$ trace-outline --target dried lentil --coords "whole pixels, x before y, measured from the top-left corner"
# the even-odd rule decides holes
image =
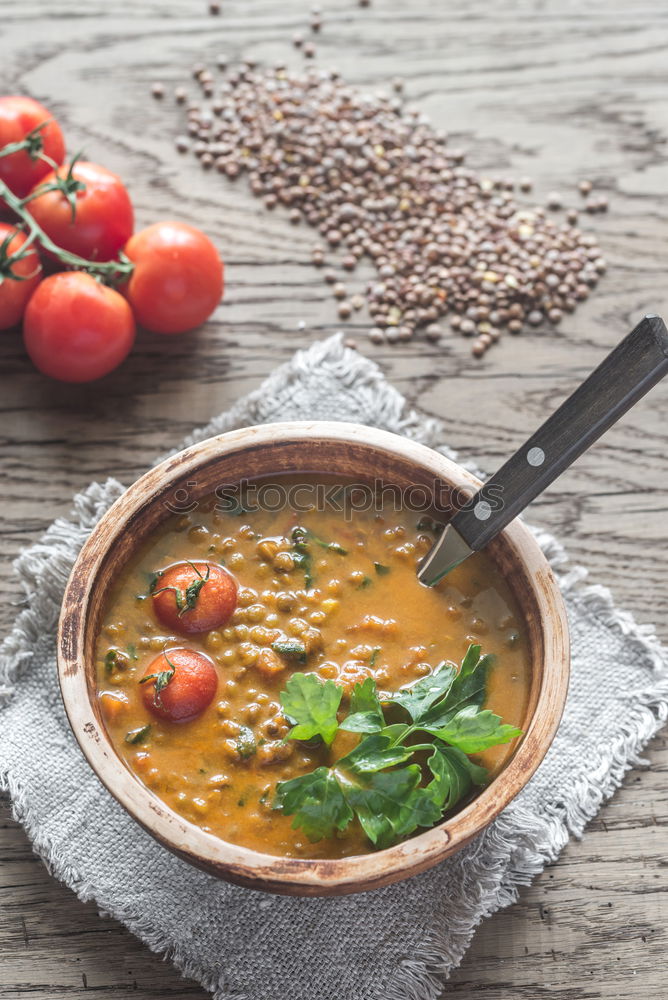
[[[188,130],[197,140],[192,148],[206,168],[214,155],[216,169],[231,178],[245,172],[252,192],[270,209],[279,203],[287,207],[292,222],[302,219],[319,231],[328,247],[341,249],[344,266],[352,270],[363,255],[371,259],[380,278],[368,286],[367,297],[376,342],[391,341],[412,337],[415,330],[432,328],[445,313],[451,313],[451,326],[465,336],[476,336],[473,345],[475,355],[495,341],[503,328],[518,334],[526,322],[537,325],[558,312],[570,312],[598,280],[600,252],[593,238],[571,225],[548,218],[543,208],[522,208],[514,200],[510,178],[485,179],[464,165],[464,151],[453,149],[416,109],[403,111],[397,96],[366,95],[342,82],[336,74],[310,68],[301,72],[257,68],[247,61],[237,68],[223,66],[223,78],[213,102],[201,101],[188,107]],[[325,275],[340,303],[339,316],[350,316],[346,290],[329,270]],[[206,98],[213,88],[212,73],[200,64],[192,72]],[[603,211],[608,201],[596,199],[587,211]],[[314,45],[301,41],[304,56],[315,55]],[[561,197],[555,194],[548,198],[549,207],[561,207]],[[532,189],[529,177],[518,182],[523,192]],[[588,181],[578,184],[584,196],[592,189]],[[324,264],[324,253],[316,252],[312,263]]]

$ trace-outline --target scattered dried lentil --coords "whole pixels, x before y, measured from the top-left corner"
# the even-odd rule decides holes
[[[602,256],[594,238],[571,225],[548,218],[544,209],[520,207],[514,200],[510,178],[485,179],[464,165],[464,151],[453,149],[418,110],[403,110],[397,96],[367,95],[342,82],[337,74],[310,68],[302,72],[256,67],[247,61],[239,67],[225,67],[213,101],[206,98],[214,89],[212,73],[200,64],[192,70],[205,98],[188,106],[188,130],[196,140],[192,149],[206,168],[215,159],[216,169],[231,178],[244,173],[255,196],[262,198],[266,207],[285,206],[292,222],[302,219],[319,231],[325,243],[342,251],[342,260],[351,271],[362,257],[371,258],[378,276],[366,289],[374,342],[408,340],[418,329],[432,329],[447,312],[453,329],[474,338],[473,353],[479,355],[498,338],[503,328],[515,333],[574,309],[577,302],[587,297],[605,268],[597,265]],[[339,302],[339,315],[346,319],[353,309],[345,286],[328,270],[324,275]],[[591,211],[601,211],[608,202],[597,198]],[[313,252],[313,263],[324,264],[324,252]],[[532,189],[529,177],[518,182],[523,192]],[[303,43],[303,55],[314,55],[314,45]],[[554,193],[547,201],[555,209],[562,199]]]

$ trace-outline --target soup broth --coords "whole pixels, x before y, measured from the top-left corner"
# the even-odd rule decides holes
[[[307,502],[274,510],[233,507],[212,495],[188,513],[170,515],[116,580],[105,608],[96,647],[98,696],[104,721],[117,753],[142,782],[181,816],[226,841],[282,857],[337,858],[374,849],[356,820],[344,831],[313,843],[275,805],[276,785],[330,764],[357,744],[359,735],[339,731],[330,747],[314,739],[304,743],[286,738],[291,727],[279,699],[290,677],[301,670],[343,687],[343,710],[355,684],[373,676],[381,698],[433,673],[442,660],[459,664],[472,642],[495,657],[488,676],[485,706],[511,725],[522,726],[530,684],[528,651],[523,622],[508,587],[486,554],[477,552],[432,589],[418,583],[415,567],[436,538],[437,526],[427,517],[389,502],[353,513]],[[514,751],[518,740],[476,754],[474,759],[495,776]],[[319,484],[351,486],[324,475],[275,480],[283,491],[300,486],[313,497]],[[228,621],[208,628],[210,604],[215,596],[219,608],[230,602]],[[191,586],[170,585],[174,565],[190,567]],[[198,654],[192,678],[186,677],[181,658]],[[169,716],[179,695],[181,721]],[[203,631],[188,631],[198,615]]]

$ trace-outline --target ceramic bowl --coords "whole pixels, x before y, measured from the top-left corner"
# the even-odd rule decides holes
[[[488,546],[487,552],[503,574],[520,607],[530,651],[531,682],[523,729],[525,734],[506,766],[475,799],[437,826],[388,849],[365,855],[333,860],[282,859],[225,842],[184,819],[144,786],[117,756],[106,732],[95,694],[94,645],[109,588],[117,573],[169,512],[166,506],[171,498],[188,495],[193,501],[224,484],[282,472],[323,472],[383,480],[404,487],[417,484],[432,490],[436,480],[469,495],[481,485],[473,476],[438,453],[411,440],[365,426],[332,422],[295,422],[245,428],[206,440],[180,453],[147,472],[104,515],[81,550],[67,586],[59,625],[58,666],[62,695],[73,732],[96,775],[134,819],[172,852],[215,875],[245,886],[284,894],[333,895],[377,888],[425,870],[462,848],[487,826],[528,782],[546,753],[554,737],[566,699],[569,671],[569,639],[564,604],[551,570],[529,530],[517,520]]]

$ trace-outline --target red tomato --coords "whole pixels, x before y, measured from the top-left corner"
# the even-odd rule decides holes
[[[42,269],[38,253],[33,249],[15,263],[9,264],[8,258],[21,250],[27,239],[26,235],[12,226],[0,222],[0,248],[8,241],[4,253],[0,254],[0,330],[6,330],[18,324],[23,316],[28,301],[42,278]]]
[[[107,261],[115,258],[132,233],[134,224],[133,209],[128,193],[118,176],[93,163],[77,161],[72,169],[72,176],[86,188],[75,192],[76,213],[73,219],[70,202],[63,192],[56,190],[48,191],[28,202],[26,207],[43,230],[58,246],[88,260]],[[56,174],[52,171],[35,189],[54,181]],[[66,178],[70,167],[64,166],[57,171],[59,177]]]
[[[178,562],[159,573],[152,590],[154,611],[162,624],[171,630],[183,634],[196,634],[223,626],[229,621],[237,605],[237,585],[233,577],[218,564],[205,562]]]
[[[163,334],[181,333],[201,325],[213,312],[223,296],[223,264],[215,247],[206,235],[190,226],[172,220],[154,224],[134,235],[124,248],[124,253],[135,263],[135,268],[123,291],[130,303],[138,323],[148,330]]]
[[[66,382],[87,382],[101,377],[114,369],[125,359],[134,342],[135,326],[131,311],[125,299],[116,291],[103,285],[84,272],[61,272],[43,280],[31,298],[25,311],[23,329],[25,345],[32,361],[42,373]]]
[[[159,718],[174,722],[187,722],[201,714],[211,702],[217,690],[218,678],[213,662],[204,654],[185,648],[175,648],[162,653],[150,663],[140,683],[143,687],[143,699],[146,709]]]
[[[48,121],[41,133],[44,153],[57,164],[62,164],[65,154],[65,145],[61,129],[46,109],[36,101],[30,98],[21,96],[0,96],[0,147],[23,140],[32,130],[43,122]],[[0,158],[0,179],[5,182],[16,196],[25,197],[37,182],[52,170],[52,165],[39,158],[33,160],[25,150]]]

